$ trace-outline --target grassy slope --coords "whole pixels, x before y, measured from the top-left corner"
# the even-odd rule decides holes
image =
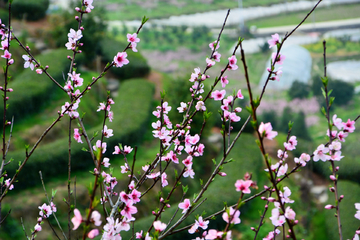
[[[340,20],[342,19],[359,18],[360,4],[350,4],[348,5],[339,5],[331,7],[325,7],[316,9],[312,16],[310,16],[304,23],[311,23],[314,21],[318,22]],[[271,27],[275,26],[284,25],[295,25],[299,23],[309,11],[300,11],[295,13],[284,13],[274,16],[258,19],[246,21],[247,26],[251,26],[253,25],[259,28]]]

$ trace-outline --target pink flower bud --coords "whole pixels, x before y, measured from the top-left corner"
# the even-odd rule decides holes
[[[9,98],[10,97],[6,97],[5,100],[8,100]]]
[[[294,221],[294,225],[298,224],[298,222],[300,221],[296,220]]]
[[[329,204],[324,207],[324,208],[329,210],[330,209],[334,208],[334,206],[330,204]]]
[[[261,199],[263,200],[267,200],[266,197],[262,196]]]
[[[13,92],[13,90],[14,89],[10,88],[9,87],[8,92]]]
[[[8,65],[12,65],[14,63],[14,59],[10,59],[8,63]]]
[[[89,86],[86,88],[89,90],[92,88]]]
[[[182,126],[180,124],[176,124],[176,127],[179,128]]]
[[[255,231],[257,230],[253,227],[251,227],[252,232],[253,231]]]
[[[83,43],[79,43],[80,48],[82,45],[83,47]]]
[[[68,55],[67,58],[70,60],[72,60],[72,57]]]
[[[29,46],[26,46],[26,48],[28,51],[32,51],[31,50]]]
[[[11,122],[9,121],[8,120],[7,125],[11,125]]]
[[[335,192],[335,188],[334,187],[330,187],[329,189],[331,192]]]
[[[80,8],[79,7],[75,7],[75,9],[77,12],[81,12]],[[78,17],[77,15],[75,18]]]
[[[218,174],[223,177],[225,177],[227,174],[224,172],[219,172]]]
[[[156,212],[154,211],[151,212],[153,213],[151,214],[156,215]]]
[[[45,69],[46,71],[49,67],[47,64],[45,67]]]
[[[355,233],[359,235],[360,235],[360,230],[356,230]]]
[[[0,86],[0,90],[3,90],[3,88],[4,87]]]
[[[77,16],[75,16],[75,20],[79,21],[79,17]]]
[[[171,207],[170,204],[166,204],[166,207],[169,208]]]
[[[338,171],[339,170],[339,166],[336,166],[335,171]]]
[[[336,181],[336,177],[334,175],[330,175],[330,179],[333,181]]]
[[[79,53],[79,54],[83,52],[80,50],[78,50],[77,53]]]
[[[84,27],[82,26],[79,28],[82,32],[84,29]]]
[[[42,74],[43,73],[42,69],[36,69],[36,73],[38,74]]]
[[[275,202],[277,200],[275,198],[271,197],[270,196],[267,200],[270,202]]]

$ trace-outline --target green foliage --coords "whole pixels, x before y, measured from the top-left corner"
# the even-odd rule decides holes
[[[305,115],[302,111],[297,114],[292,128],[291,135],[294,135],[298,137],[296,138],[300,138],[306,140],[311,140],[311,138],[307,129],[307,127],[305,121]]]
[[[125,82],[119,90],[121,94],[114,100],[116,104],[111,107],[114,114],[114,121],[107,124],[107,127],[114,130],[114,136],[107,141],[107,155],[110,156],[113,148],[119,143],[126,145],[133,145],[140,141],[149,124],[149,119],[151,111],[154,86],[145,80],[135,79],[131,81]],[[67,138],[62,138],[57,141],[38,147],[20,174],[18,180],[21,184],[15,186],[21,189],[38,184],[40,184],[38,173],[41,169],[44,178],[48,179],[55,176],[67,174],[67,167],[59,168],[59,166],[67,166],[68,158],[64,153],[68,151]],[[72,171],[84,169],[93,169],[93,163],[89,153],[82,151],[84,145],[76,143],[72,143]],[[24,157],[24,150],[21,150],[8,153],[9,157],[14,159],[13,163],[9,165],[8,172],[12,175],[15,171],[18,161],[23,161]],[[96,131],[101,131],[102,124],[87,131],[90,134]],[[94,139],[94,143],[100,136]],[[95,108],[93,114],[100,114],[95,112]],[[140,92],[143,94],[138,94]]]
[[[305,83],[298,81],[294,81],[291,86],[289,90],[288,89],[288,94],[291,99],[300,98],[300,99],[305,98],[307,98],[309,94],[309,86]]]
[[[336,81],[329,81],[329,84],[328,89],[332,89],[333,90],[331,95],[330,96],[335,98],[334,104],[341,106],[344,105],[348,104],[349,102],[352,98],[354,94],[354,85],[350,83],[338,80],[334,80]]]
[[[119,68],[114,67],[110,69],[110,72],[114,74],[120,80],[139,77],[144,77],[150,72],[150,68],[147,63],[146,59],[139,53],[135,53],[130,50],[127,53],[127,59],[129,60],[129,64]],[[101,40],[100,44],[101,48],[101,54],[103,63],[111,63],[113,60],[117,52],[122,52],[128,44],[127,42],[121,42],[110,38],[106,38]]]
[[[14,93],[9,93],[9,98],[8,102],[9,106],[7,113],[9,119],[13,116],[17,119],[25,116],[28,114],[40,111],[46,102],[53,97],[54,92],[62,91],[44,74],[39,75],[34,71],[29,70],[31,69],[26,69],[13,80],[9,85],[9,87],[14,89]],[[66,58],[67,52],[64,48],[60,50],[56,50],[34,57],[43,64],[51,66],[48,71],[59,83],[60,85],[64,85],[63,76],[63,72],[66,72],[69,62],[70,61]],[[0,107],[0,112],[4,111],[2,104]],[[16,97],[13,95],[16,94]]]
[[[46,10],[48,9],[49,5],[49,0],[28,0],[24,1],[14,1],[12,5],[12,16],[18,19],[25,19],[31,21],[35,21],[44,18],[46,14]]]
[[[290,107],[285,107],[283,110],[283,111],[278,130],[285,133],[287,133],[289,129],[288,127],[288,123],[294,119],[294,114],[291,109]]]
[[[278,117],[275,111],[267,111],[263,113],[260,118],[261,120],[258,122],[265,122],[263,123],[271,122],[273,129],[278,129],[278,123],[277,125]]]
[[[8,19],[9,17],[8,10],[0,8],[0,18],[3,25],[4,23],[7,27],[8,23]]]
[[[359,202],[360,190],[360,185],[349,181],[338,181],[339,196],[344,194],[344,198],[340,204],[340,214],[342,227],[343,239],[350,239],[354,236],[355,230],[357,230],[359,226],[359,221],[354,218],[356,211],[355,207],[355,203]],[[335,212],[335,208],[330,210],[326,210],[325,214],[326,218],[326,227],[328,235],[328,240],[332,240],[339,239],[337,220],[334,216]],[[329,193],[329,199],[327,203],[334,205],[335,201],[332,193]]]
[[[105,18],[104,9],[96,7],[92,10],[91,14],[83,14],[83,20],[82,25],[86,31],[80,41],[84,45],[78,48],[84,53],[80,54],[85,56],[81,59],[77,58],[77,62],[80,63],[90,64],[97,54],[98,55],[100,52],[100,43],[101,39],[105,38],[106,29]],[[74,20],[74,15],[77,15],[73,7],[70,7],[71,11],[64,11],[59,14],[52,14],[49,19],[52,26],[51,30],[45,35],[45,41],[52,47],[63,48],[68,40],[67,35],[71,28],[77,31],[78,27],[78,22]],[[72,52],[68,51],[68,54],[72,54]]]

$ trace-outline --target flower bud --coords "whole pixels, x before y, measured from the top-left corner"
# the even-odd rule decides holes
[[[26,46],[26,48],[28,51],[32,51],[31,50],[29,46]]]
[[[356,230],[355,233],[359,235],[360,235],[360,230]]]
[[[47,64],[45,67],[45,69],[46,71],[49,67]]]
[[[14,59],[10,59],[8,62],[8,65],[12,65],[14,63]]]
[[[335,208],[333,205],[329,204],[324,207],[324,208],[329,210],[330,209]]]
[[[270,202],[275,202],[277,200],[275,198],[271,197],[270,196],[267,200]]]
[[[86,88],[89,90],[92,88],[89,86]]]
[[[255,231],[257,230],[253,227],[251,227],[252,232],[253,231]]]
[[[329,177],[332,181],[336,181],[336,177],[334,175],[330,175],[330,177]]]
[[[82,26],[79,28],[82,32],[84,29],[84,27]]]
[[[331,192],[335,192],[335,188],[334,187],[330,187],[329,189]]]
[[[224,172],[219,172],[218,174],[223,177],[227,176],[226,175],[226,173]]]
[[[298,222],[300,221],[296,220],[294,221],[294,225],[298,224]]]
[[[339,170],[339,166],[336,166],[335,171],[338,171]]]
[[[75,7],[75,9],[77,12],[81,12],[81,9],[79,7]],[[78,17],[77,15],[75,18]]]
[[[11,92],[14,90],[11,88],[10,88],[6,91]]]
[[[263,200],[267,200],[266,197],[262,196],[261,199]]]

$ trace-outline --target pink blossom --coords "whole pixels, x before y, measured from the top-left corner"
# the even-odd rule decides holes
[[[251,193],[250,187],[252,183],[252,180],[245,180],[245,181],[241,179],[239,180],[237,180],[235,184],[236,190],[237,191],[239,192],[240,191],[244,193],[249,193],[247,194]]]
[[[221,54],[216,51],[215,53],[214,51],[213,58],[216,62],[220,62]]]
[[[95,226],[100,226],[102,222],[101,220],[101,216],[99,212],[97,211],[93,211],[91,215],[91,222],[93,222]]]
[[[197,230],[199,226],[198,225],[197,223],[193,224],[192,227],[187,231],[191,234],[194,234]]]
[[[141,39],[137,38],[137,33],[132,33],[134,34],[127,34],[127,41],[133,43],[137,43],[141,41],[139,40]]]
[[[285,60],[286,57],[285,56],[280,54],[279,52],[278,56],[276,52],[275,52],[273,53],[272,54],[272,63],[275,64],[282,65],[284,60]]]
[[[44,218],[47,218],[52,214],[52,210],[51,206],[47,205],[44,203],[43,205],[38,207],[40,210],[39,215]]]
[[[102,142],[101,144],[101,140],[97,140],[96,144],[97,145],[93,146],[93,150],[96,151],[99,149],[103,150],[102,151],[102,153],[105,153],[106,152],[106,148],[107,146],[106,142]]]
[[[267,139],[271,140],[276,136],[277,136],[278,133],[276,131],[272,131],[272,127],[270,122],[269,122],[265,124],[262,121],[261,123],[258,130],[260,134],[264,137],[269,138]]]
[[[284,214],[286,218],[291,220],[295,220],[296,213],[288,206],[285,211],[285,214]]]
[[[198,101],[195,107],[197,111],[206,111],[205,103],[202,101]]]
[[[73,38],[68,38],[68,41],[65,45],[65,46],[67,49],[68,50],[73,50],[73,52],[76,48],[76,40],[72,39]]]
[[[236,56],[234,55],[232,55],[232,56],[228,58],[229,62],[229,69],[231,70],[235,70],[239,67],[236,65],[237,61]]]
[[[194,71],[195,72],[191,74],[191,78],[189,80],[190,82],[194,82],[199,76],[201,73],[200,72],[200,68],[195,68]]]
[[[199,216],[198,220],[195,220],[195,223],[204,230],[208,228],[209,220],[205,221],[204,222],[202,216]]]
[[[127,53],[125,52],[118,52],[116,56],[114,58],[114,66],[119,67],[123,67],[121,66],[126,65],[130,62],[129,61],[127,58]]]
[[[12,183],[10,186],[10,182],[11,180],[9,177],[7,180],[6,179],[4,183],[6,187],[8,187],[9,190],[11,190],[15,187],[14,186]]]
[[[278,173],[278,175],[279,177],[285,175],[288,169],[288,165],[286,164],[281,166],[280,167]]]
[[[320,160],[322,160],[324,163],[327,159],[328,161],[331,157],[328,155],[325,154],[329,152],[329,149],[328,148],[323,145],[325,144],[322,144],[318,146],[316,150],[315,150],[313,154],[314,154],[313,160],[316,162]]]
[[[232,207],[229,207],[226,212],[223,213],[222,217],[225,222],[229,223],[229,219],[231,219],[231,224],[239,224],[241,221],[239,217],[240,215],[240,211],[238,210],[235,211]],[[228,211],[230,212],[227,212]]]
[[[82,217],[79,210],[78,209],[74,209],[74,216],[71,220],[74,226],[73,230],[76,230],[78,228],[82,221]]]
[[[220,42],[217,42],[217,40],[209,44],[210,49],[213,50],[214,50],[214,46],[216,46],[215,49],[216,51],[220,46]]]
[[[90,13],[91,11],[94,7],[93,5],[92,7],[93,0],[84,0],[84,6],[86,7],[85,11],[86,13]]]
[[[228,81],[227,76],[223,76],[225,77],[221,77],[220,79],[222,87],[225,88],[226,86],[229,82],[229,79]]]
[[[83,85],[83,78],[80,77],[80,73],[78,74],[77,75],[75,71],[73,71],[72,74],[68,73],[68,77],[69,75],[74,84],[74,87],[79,87]]]
[[[277,153],[277,157],[282,160],[286,159],[287,157],[288,159],[288,155],[286,151],[284,152],[280,149],[278,149]]]
[[[11,59],[12,54],[7,50],[5,50],[3,55],[0,56],[4,58],[7,59]]]
[[[103,157],[102,165],[107,168],[111,165],[109,162],[110,159],[105,157],[104,159]]]
[[[154,172],[148,175],[145,176],[150,179],[154,179],[158,177],[159,175],[160,177],[160,172],[155,172],[157,173]]]
[[[335,114],[334,114],[332,119],[333,123],[334,126],[338,128],[338,130],[342,130],[343,126],[342,119],[336,117],[338,116]]]
[[[140,200],[141,192],[140,192],[135,189],[133,189],[131,193],[130,192],[129,196],[133,201],[134,204],[140,202]]]
[[[355,121],[351,121],[349,118],[348,121],[346,123],[342,123],[343,125],[343,130],[344,132],[348,132],[350,133],[354,132],[355,128]]]
[[[167,225],[166,224],[161,222],[162,221],[155,221],[153,224],[155,230],[160,232],[164,230],[165,230]]]
[[[88,235],[88,238],[92,239],[99,235],[99,230],[97,229],[93,229],[88,233],[87,237]]]
[[[294,162],[297,163],[301,164],[303,167],[307,165],[306,164],[310,159],[310,155],[306,154],[307,153],[302,153],[300,157],[301,158],[294,158]]]
[[[345,156],[341,156],[341,151],[336,151],[336,152],[330,155],[330,160],[335,161],[339,161]]]
[[[211,97],[214,98],[215,101],[220,101],[225,97],[226,91],[226,90],[216,90],[211,93]]]
[[[141,232],[136,232],[136,239],[141,239],[142,238],[143,230],[139,231]]]
[[[34,70],[34,66],[35,68],[32,58],[27,55],[22,55],[22,57],[25,61],[24,66],[24,68],[26,68],[30,67],[31,70]]]
[[[244,97],[241,92],[241,89],[239,89],[237,93],[237,98],[242,99],[244,99]]]
[[[132,42],[130,45],[131,50],[134,52],[138,52],[137,48],[135,47],[137,47],[137,43]]]
[[[270,40],[268,40],[269,48],[273,48],[271,47],[278,45],[276,44],[280,43],[280,39],[279,34],[275,33],[277,34],[272,35],[272,39]]]
[[[357,210],[356,215],[355,213],[354,217],[360,220],[360,203],[355,203],[355,207]]]
[[[34,228],[35,233],[36,232],[38,232],[42,231],[42,228],[40,224],[38,223],[37,223]]]
[[[209,68],[213,66],[214,64],[215,66],[215,61],[212,60],[208,58],[206,58],[207,67]]]
[[[284,146],[287,151],[291,151],[295,149],[297,144],[297,141],[296,136],[291,136],[287,143],[284,143]]]
[[[128,201],[125,206],[123,210],[121,211],[121,215],[127,218],[128,219],[132,219],[132,214],[138,213],[137,212],[137,208],[134,206],[133,205],[132,201]]]
[[[82,32],[81,30],[75,31],[75,30],[71,28],[70,31],[70,33],[68,33],[68,38],[70,38],[74,40],[75,41],[77,41],[82,38],[83,34],[82,36]]]
[[[185,172],[184,172],[183,176],[186,178],[190,176],[190,178],[194,178],[195,173],[192,168],[186,168]]]
[[[130,146],[125,145],[124,148],[123,152],[125,153],[123,154],[128,154],[132,152],[133,148]]]
[[[165,173],[162,173],[161,177],[161,181],[162,187],[164,187],[168,185],[167,176],[168,175],[164,172]]]
[[[182,113],[186,111],[187,109],[187,104],[183,102],[181,102],[180,105],[181,106],[176,109],[180,112],[178,113]]]
[[[36,73],[38,74],[42,74],[43,72],[43,70],[39,68],[40,69],[36,69]]]
[[[185,199],[184,202],[179,203],[178,207],[181,209],[183,209],[182,213],[184,214],[186,212],[188,212],[186,211],[190,208],[191,204],[189,199]]]
[[[81,139],[81,133],[80,135],[79,130],[80,129],[76,128],[74,130],[74,139],[79,143],[83,143]]]

